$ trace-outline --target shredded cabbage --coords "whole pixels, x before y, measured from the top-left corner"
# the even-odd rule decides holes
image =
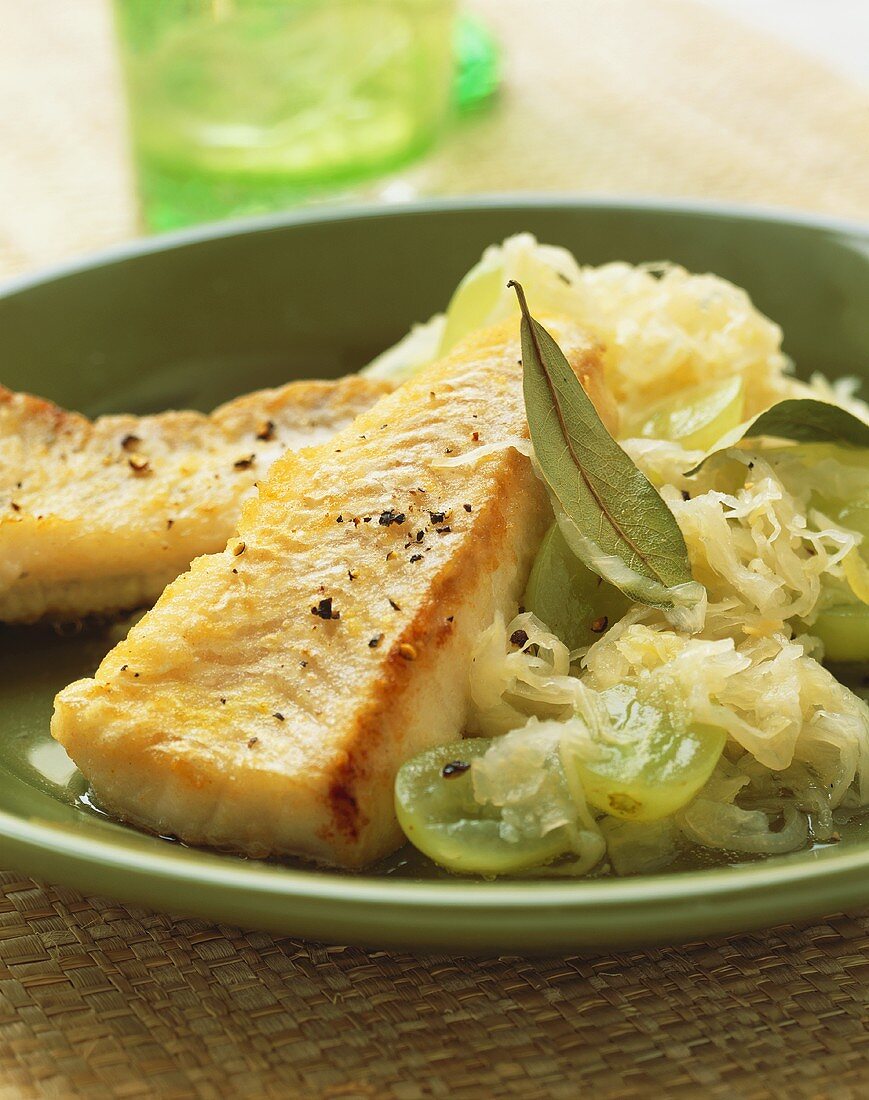
[[[622,875],[658,870],[693,846],[746,855],[778,855],[833,836],[834,814],[857,813],[869,806],[869,707],[822,666],[823,644],[811,626],[827,607],[869,600],[869,471],[865,454],[828,445],[783,445],[761,440],[740,443],[738,429],[719,438],[718,452],[692,477],[685,476],[705,454],[667,439],[626,439],[622,444],[667,502],[683,532],[695,580],[707,588],[708,602],[689,621],[635,604],[590,647],[572,653],[545,623],[527,613],[495,620],[478,639],[470,666],[471,731],[497,740],[473,765],[475,798],[501,808],[502,826],[517,842],[569,823],[576,836],[572,861],[551,866],[546,873],[584,874],[596,866]],[[473,329],[518,315],[508,279],[520,279],[535,312],[569,317],[589,328],[603,348],[607,385],[618,405],[622,424],[637,423],[650,404],[717,379],[741,378],[747,419],[784,397],[809,396],[839,405],[869,422],[869,411],[852,380],[801,382],[791,377],[778,326],[755,310],[744,291],[712,275],[694,275],[673,264],[581,267],[569,253],[522,234],[488,250],[458,288],[446,312],[375,363],[371,372],[401,378],[443,352]],[[566,764],[569,754],[605,752],[620,737],[604,704],[604,693],[622,684],[636,691],[637,705],[659,707],[674,723],[726,732],[725,749],[701,791],[663,821],[632,822],[590,808],[580,781]],[[552,752],[560,753],[565,783],[552,781]],[[494,450],[483,446],[458,461],[481,461]]]
[[[829,457],[822,471],[824,480],[806,481],[804,464],[761,450],[733,452],[709,464],[691,483],[678,472],[686,466],[670,448],[667,461],[662,461],[663,447],[634,451],[639,465],[651,454],[663,492],[683,531],[695,575],[710,593],[705,625],[698,636],[675,630],[661,612],[637,605],[586,652],[572,655],[535,617],[523,613],[508,623],[498,619],[480,640],[470,671],[475,724],[489,736],[519,727],[534,713],[560,717],[564,737],[607,738],[606,723],[596,702],[601,692],[620,684],[641,685],[647,697],[678,701],[690,721],[724,729],[729,737],[725,756],[705,790],[662,829],[643,834],[644,824],[621,830],[605,815],[597,822],[617,874],[656,869],[679,852],[679,841],[737,853],[776,854],[805,845],[810,819],[814,837],[824,839],[832,833],[832,810],[864,808],[869,798],[869,708],[817,661],[821,649],[811,634],[811,621],[824,601],[827,582],[843,583],[843,564],[860,545],[861,535],[838,526],[809,504],[813,490],[838,486],[850,476]],[[627,837],[647,837],[632,856],[625,856]],[[519,629],[529,638],[519,649],[509,642]],[[681,485],[690,483],[693,491],[684,500]]]
[[[680,390],[725,377],[742,376],[745,386],[745,416],[753,416],[779,399],[809,390],[805,385],[787,376],[791,365],[781,350],[781,329],[755,309],[745,291],[712,274],[693,274],[674,264],[580,266],[567,249],[539,244],[531,234],[521,233],[487,249],[480,261],[463,279],[443,315],[437,315],[368,367],[370,374],[401,380],[446,352],[470,332],[519,315],[514,294],[507,286],[509,279],[521,281],[536,315],[564,315],[591,330],[604,348],[607,382],[629,423],[646,410],[649,404]]]

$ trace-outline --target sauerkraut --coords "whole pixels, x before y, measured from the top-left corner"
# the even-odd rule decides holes
[[[825,667],[822,622],[829,608],[862,608],[869,600],[869,572],[862,546],[869,533],[869,467],[865,450],[760,439],[731,445],[688,474],[707,453],[740,437],[709,395],[709,382],[737,377],[741,416],[749,419],[784,397],[807,396],[840,405],[869,423],[869,411],[850,382],[793,379],[778,327],[755,309],[744,291],[713,275],[693,275],[674,265],[582,267],[563,249],[541,246],[524,233],[490,249],[459,286],[446,312],[406,344],[373,366],[374,372],[400,375],[445,350],[472,329],[517,313],[507,279],[521,279],[537,312],[568,315],[590,327],[604,348],[607,383],[619,407],[621,425],[644,425],[642,437],[622,439],[625,450],[661,493],[684,535],[694,577],[708,594],[700,615],[683,624],[646,605],[632,605],[617,622],[604,622],[599,640],[572,652],[545,621],[520,608],[510,622],[498,618],[480,636],[469,670],[472,714],[468,733],[495,739],[469,766],[476,807],[503,807],[499,836],[520,846],[558,828],[567,839],[549,871],[576,875],[608,869],[620,874],[659,870],[692,846],[748,856],[783,854],[834,837],[838,817],[861,812],[869,802],[869,708]],[[672,408],[695,401],[700,386],[710,409],[704,449],[686,448],[677,439],[650,437],[648,426],[675,424]],[[646,410],[667,398],[665,411],[650,419]],[[703,409],[691,420],[690,440],[704,439],[695,429]],[[542,768],[559,773],[544,783]]]

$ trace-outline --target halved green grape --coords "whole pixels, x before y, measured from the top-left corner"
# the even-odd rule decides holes
[[[869,457],[865,449],[826,443],[813,443],[777,448],[765,455],[779,471],[785,483],[796,482],[811,487],[810,505],[839,524],[862,534],[869,545]],[[869,547],[864,543],[864,555]]]
[[[687,449],[708,450],[725,434],[742,423],[744,408],[744,390],[742,378],[737,376],[697,386],[654,404],[621,434],[628,436],[672,440]]]
[[[541,836],[523,836],[517,840],[504,839],[501,829],[501,812],[499,807],[475,800],[470,766],[473,760],[483,755],[492,744],[492,739],[479,738],[463,740],[422,753],[403,765],[396,778],[395,803],[398,820],[405,834],[412,844],[435,862],[452,871],[493,876],[513,873],[542,865],[571,850],[571,836],[566,826],[560,826]]]
[[[515,296],[507,286],[509,279],[520,281],[537,313],[572,316],[576,309],[575,291],[558,273],[533,240],[522,236],[499,246],[488,248],[480,260],[463,278],[454,292],[445,312],[445,323],[438,353],[443,355],[473,331],[515,316],[518,324],[518,311]]]
[[[652,822],[637,822],[606,816],[600,820],[600,827],[606,842],[608,859],[617,875],[647,874],[660,870],[672,863],[679,853],[678,831],[671,820]]]
[[[622,617],[631,605],[629,598],[586,567],[570,549],[556,522],[544,537],[532,568],[523,601],[524,607],[535,615],[572,650],[591,645],[615,622]]]
[[[869,457],[865,449],[826,443],[815,443],[779,448],[765,455],[777,469],[785,484],[793,483],[811,488],[809,504],[835,523],[863,535],[863,541],[846,555],[842,563],[843,579],[823,578],[822,600],[830,603],[806,629],[823,641],[827,660],[846,662],[869,661],[869,516]]]
[[[822,611],[808,630],[823,641],[825,657],[829,661],[844,662],[869,661],[869,606],[863,603],[856,603],[831,607]]]
[[[481,327],[495,310],[507,279],[502,263],[488,262],[485,257],[467,273],[454,292],[446,309],[446,320],[439,351],[443,355],[471,332]]]
[[[705,725],[684,725],[659,707],[639,700],[635,686],[619,685],[600,693],[611,722],[611,739],[596,739],[590,743],[565,741],[562,747],[562,758],[566,770],[574,769],[588,803],[610,815],[632,821],[653,821],[669,816],[692,799],[709,778],[724,748],[727,736],[721,728]]]

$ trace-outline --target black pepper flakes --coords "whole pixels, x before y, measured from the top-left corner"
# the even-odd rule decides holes
[[[10,501],[10,507],[16,512],[20,512],[21,507],[18,503],[14,501]]]
[[[348,577],[350,581],[351,581],[355,580],[358,575],[359,574],[357,574],[351,571],[353,570],[348,569]]]
[[[338,620],[340,617],[340,612],[333,609],[333,602],[331,597],[325,597],[310,609],[312,614],[324,620]]]
[[[127,434],[121,439],[120,444],[121,448],[126,451],[133,451],[142,442],[140,438],[133,434]]]
[[[237,470],[244,470],[250,468],[254,463],[256,456],[254,453],[238,459],[233,463],[233,468]]]
[[[377,648],[384,637],[383,633],[380,633],[369,640],[368,644],[369,648]]]
[[[409,559],[410,562],[413,563],[423,560],[423,555],[419,554],[412,554]]]
[[[406,519],[405,513],[401,512],[395,512],[391,508],[382,512],[378,520],[379,525],[387,527],[393,524],[400,525],[404,523]]]
[[[462,761],[456,760],[444,765],[441,773],[443,778],[448,779],[457,777],[467,772],[471,767],[470,763]]]
[[[445,520],[446,516],[445,512],[441,511],[436,512],[430,511],[429,513],[432,524],[442,524]]]
[[[266,419],[260,424],[255,434],[257,439],[263,441],[271,441],[274,437],[275,424],[271,419]]]
[[[465,512],[470,513],[472,512],[472,505],[466,503],[462,505],[465,511]]]
[[[254,747],[259,741],[258,737],[254,736],[249,738],[247,742],[247,746],[249,749]]]
[[[339,524],[341,524],[344,522],[343,515],[338,515],[336,518],[335,522]]]
[[[528,641],[528,633],[523,629],[516,629],[510,636],[510,641],[514,646],[521,647],[525,646]]]
[[[286,720],[283,714],[279,712],[274,712],[273,715],[274,718],[282,722]]]
[[[418,543],[422,543],[424,536],[424,530],[418,530],[415,536],[415,541]]]
[[[608,617],[605,615],[594,619],[589,626],[593,633],[601,633],[605,632],[608,626]]]
[[[220,701],[221,704],[225,705],[227,701],[226,697],[220,697],[219,701]]]
[[[687,501],[691,500],[691,494],[686,490],[681,490],[681,494],[683,501]]]
[[[391,598],[388,598],[388,601],[393,610],[397,611],[401,611],[401,607]]]
[[[436,532],[441,535],[443,535],[451,532],[451,528],[448,524],[444,526],[436,528]]]

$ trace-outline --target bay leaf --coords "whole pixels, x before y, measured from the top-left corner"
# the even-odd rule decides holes
[[[521,333],[525,405],[536,462],[549,490],[559,525],[572,551],[591,569],[635,601],[683,614],[685,629],[696,629],[690,614],[705,598],[704,588],[693,580],[684,539],[673,515],[654,487],[609,433],[555,340],[531,315],[521,285],[512,281],[522,310]]]
[[[723,446],[719,446],[688,471],[686,477],[695,474],[708,459],[742,440],[764,436],[806,443],[827,443],[869,448],[869,425],[841,407],[811,398],[792,398],[781,401],[757,416],[746,426],[736,431]]]

